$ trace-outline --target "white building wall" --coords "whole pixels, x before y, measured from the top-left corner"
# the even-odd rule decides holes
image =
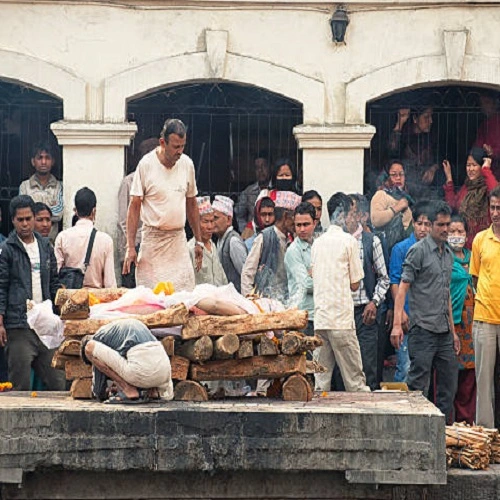
[[[427,0],[413,1],[373,0],[345,2],[350,18],[345,45],[332,44],[329,20],[336,5],[322,1],[251,2],[236,0],[219,1],[195,0],[184,6],[165,1],[83,2],[63,1],[0,1],[0,78],[23,82],[63,99],[65,123],[54,131],[62,139],[70,124],[80,124],[83,144],[64,146],[64,181],[66,190],[71,193],[81,180],[93,181],[107,213],[101,227],[114,235],[116,224],[116,192],[119,182],[113,177],[123,175],[123,146],[133,134],[133,129],[123,132],[127,100],[169,84],[193,81],[225,81],[260,86],[298,101],[303,104],[305,128],[297,131],[299,145],[303,150],[305,188],[316,188],[325,196],[336,190],[358,191],[362,188],[363,152],[375,130],[363,126],[367,102],[395,91],[428,84],[465,83],[493,86],[500,85],[500,1],[471,5],[464,1],[451,1],[439,6]],[[86,125],[105,122],[109,128],[88,135]],[[117,125],[114,133],[124,141],[121,145],[113,144],[113,124]],[[104,146],[98,138],[101,132],[112,145]]]

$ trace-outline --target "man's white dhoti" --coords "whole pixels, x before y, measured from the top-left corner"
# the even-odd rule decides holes
[[[142,239],[136,269],[136,285],[143,285],[149,288],[154,288],[157,283],[163,281],[169,281],[173,283],[175,291],[192,291],[195,286],[195,276],[189,253],[184,229],[172,230],[162,230],[149,226],[143,226],[142,233]]]
[[[98,341],[95,341],[93,356],[108,366],[118,375],[129,384],[142,389],[158,388],[161,396],[169,400],[173,399],[173,386],[171,376],[171,367],[169,359],[162,344],[158,341],[146,342],[135,346],[129,349],[126,358],[122,357],[118,352],[106,345]]]

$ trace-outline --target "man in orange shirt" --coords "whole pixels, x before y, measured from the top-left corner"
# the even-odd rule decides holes
[[[492,222],[491,227],[478,233],[473,241],[470,268],[470,273],[474,278],[474,284],[477,291],[475,299],[473,334],[475,353],[477,390],[476,423],[489,428],[494,427],[494,370],[496,359],[497,346],[500,342],[500,194],[500,186],[496,186],[490,193],[489,209]]]

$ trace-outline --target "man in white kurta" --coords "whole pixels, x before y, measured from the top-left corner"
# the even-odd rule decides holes
[[[122,274],[129,274],[132,262],[136,262],[136,284],[153,288],[157,282],[166,281],[172,282],[176,291],[186,290],[191,292],[195,285],[194,273],[189,254],[184,228],[187,216],[196,241],[195,255],[197,268],[201,268],[203,252],[199,224],[199,215],[196,200],[197,190],[193,161],[183,153],[186,141],[186,128],[180,120],[168,119],[165,124],[161,133],[159,146],[141,159],[135,174],[130,193],[131,199],[127,216],[127,247]],[[137,257],[135,246],[135,241],[139,218],[143,221],[141,248]]]
[[[347,392],[370,391],[363,370],[360,350],[355,328],[354,307],[351,291],[355,291],[364,275],[359,255],[358,242],[344,230],[346,218],[354,217],[354,207],[351,199],[343,193],[337,193],[330,198],[328,206],[331,224],[327,231],[314,241],[311,252],[311,263],[313,276],[314,298],[314,322],[315,332],[323,341],[323,345],[314,352],[315,359],[326,368],[326,373],[315,373],[315,391],[330,391],[332,374],[336,363],[338,363]]]

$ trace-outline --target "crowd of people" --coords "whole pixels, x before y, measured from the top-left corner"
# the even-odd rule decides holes
[[[315,390],[371,391],[379,388],[388,344],[396,349],[396,380],[430,397],[447,418],[494,427],[494,369],[500,337],[500,233],[500,188],[491,167],[496,152],[486,144],[473,146],[466,160],[464,185],[456,192],[450,162],[432,163],[432,145],[428,136],[432,120],[431,107],[415,113],[401,109],[387,148],[401,157],[389,161],[370,200],[361,194],[335,193],[326,203],[329,227],[322,228],[323,199],[315,189],[299,193],[294,162],[287,158],[276,161],[271,170],[266,153],[255,158],[255,182],[243,191],[236,202],[224,195],[198,196],[193,161],[183,153],[187,136],[186,126],[178,119],[167,119],[158,139],[148,140],[135,172],[124,178],[119,195],[118,253],[124,285],[154,287],[157,282],[170,281],[176,291],[191,291],[199,284],[232,285],[243,295],[261,294],[309,312],[306,334],[320,336],[324,343],[314,354],[326,371],[315,375]],[[16,389],[29,390],[31,367],[50,390],[60,390],[65,384],[47,364],[52,352],[43,346],[26,321],[26,299],[41,301],[53,297],[68,269],[83,268],[83,287],[116,287],[113,239],[94,227],[97,202],[94,192],[85,186],[74,195],[75,217],[74,226],[56,234],[62,211],[61,183],[51,175],[52,155],[48,145],[36,145],[33,154],[34,175],[21,185],[20,194],[11,201],[10,214],[14,229],[0,248],[0,342],[5,348],[10,379]],[[90,361],[122,341],[111,333],[113,340],[103,352],[97,335],[84,351]],[[112,366],[102,370],[117,374],[129,394],[137,394],[133,383],[113,363],[114,356],[107,355]],[[153,341],[146,333],[137,334],[137,343]],[[193,236],[188,242],[184,227],[188,221]],[[127,336],[135,325],[127,324]]]

